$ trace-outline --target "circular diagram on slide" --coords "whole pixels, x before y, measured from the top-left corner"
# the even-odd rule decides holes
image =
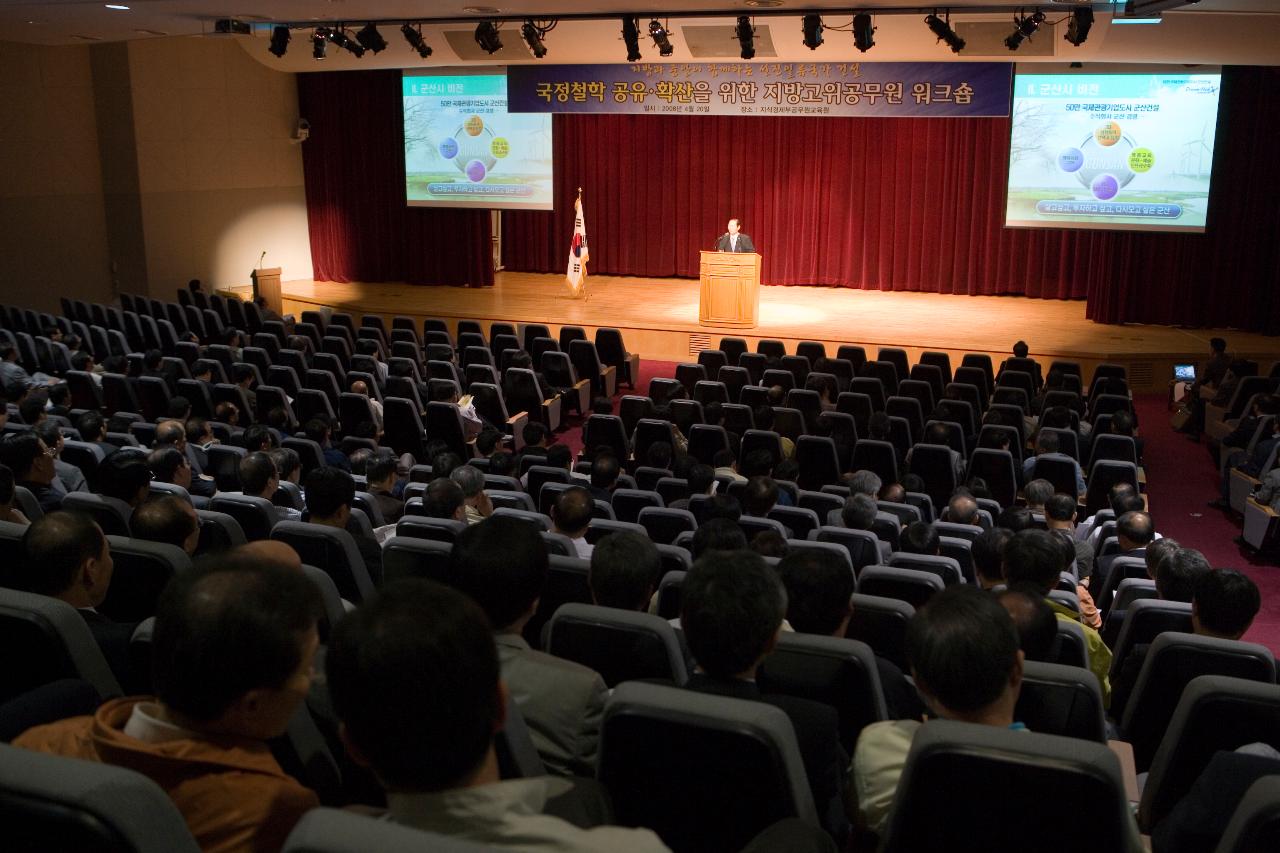
[[[1106,201],[1113,198],[1139,174],[1149,171],[1155,163],[1154,153],[1148,148],[1140,147],[1116,121],[1107,121],[1098,125],[1078,146],[1065,148],[1058,153],[1057,164],[1061,171],[1071,174],[1099,200]]]
[[[456,129],[453,135],[442,140],[438,147],[440,155],[447,160],[451,160],[463,175],[473,183],[482,182],[499,162],[511,152],[508,139],[496,135],[479,115],[471,115]]]

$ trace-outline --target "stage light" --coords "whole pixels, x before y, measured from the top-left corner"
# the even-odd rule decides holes
[[[269,52],[279,58],[283,58],[288,48],[291,37],[289,27],[280,25],[273,28],[269,48]]]
[[[874,46],[874,35],[875,29],[871,15],[867,13],[862,13],[855,15],[852,23],[855,45],[858,50],[865,53]]]
[[[1045,19],[1044,13],[1037,9],[1032,15],[1016,15],[1014,19],[1016,29],[1003,41],[1010,51],[1017,51],[1023,41],[1033,36]]]
[[[633,16],[622,17],[622,35],[627,51],[627,62],[635,62],[641,59],[642,55],[639,48],[639,31],[638,18]]]
[[[313,59],[318,60],[325,60],[327,41],[327,30],[323,28],[319,28],[313,32],[311,38]]]
[[[432,55],[433,51],[431,47],[427,45],[422,34],[420,24],[417,28],[406,22],[402,27],[401,31],[406,41],[412,49],[416,51],[423,60],[427,59]]]
[[[925,22],[938,40],[945,42],[950,49],[957,54],[964,50],[966,43],[964,39],[960,38],[953,28],[949,25],[949,9],[946,20],[939,18],[936,12],[926,17]]]
[[[491,20],[484,20],[477,25],[474,36],[476,41],[482,49],[491,55],[502,49],[502,44],[499,34],[497,24]]]
[[[744,15],[737,18],[735,29],[735,34],[741,46],[740,57],[744,60],[750,60],[755,57],[754,36],[754,28],[749,17]]]
[[[328,32],[328,39],[337,46],[348,51],[358,58],[362,57],[366,49],[354,40],[347,36],[344,29],[338,29],[330,29]]]
[[[387,43],[374,24],[370,22],[356,34],[356,39],[362,47],[376,54],[387,48]]]
[[[674,48],[669,38],[669,31],[656,19],[652,19],[649,25],[649,34],[662,57],[668,57],[673,54]]]
[[[1094,21],[1094,14],[1091,8],[1085,7],[1072,10],[1064,39],[1076,47],[1082,45],[1087,39]]]
[[[525,21],[521,30],[523,38],[536,59],[543,59],[547,53],[547,49],[542,40],[543,31],[530,19]]]
[[[823,25],[821,16],[816,14],[810,14],[803,17],[802,22],[803,44],[811,50],[816,50],[823,42]]]

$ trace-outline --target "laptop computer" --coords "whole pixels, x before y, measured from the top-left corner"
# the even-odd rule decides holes
[[[1196,366],[1193,362],[1192,364],[1174,364],[1174,380],[1181,382],[1195,382],[1196,378]]]

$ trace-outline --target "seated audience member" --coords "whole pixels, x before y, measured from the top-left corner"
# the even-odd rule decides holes
[[[49,450],[36,434],[28,432],[11,434],[0,440],[0,463],[9,468],[15,477],[16,485],[28,489],[35,498],[43,512],[52,512],[61,505],[63,493],[53,487],[56,471]]]
[[[1023,507],[1011,506],[1003,509],[995,522],[996,527],[1003,528],[1013,533],[1033,528],[1035,524],[1034,519],[1029,509]]]
[[[367,447],[358,447],[349,454],[349,462],[351,466],[351,473],[355,476],[367,477],[367,467],[374,454],[373,450]]]
[[[610,502],[615,488],[617,488],[618,479],[622,472],[622,464],[612,452],[600,452],[593,461],[588,489],[594,499]]]
[[[334,467],[322,466],[311,471],[306,477],[305,496],[310,523],[346,530],[351,534],[363,559],[368,575],[375,586],[381,585],[382,577],[382,551],[377,541],[365,535],[359,524],[354,519],[351,507],[355,493],[355,484],[351,475],[345,471]]]
[[[628,531],[620,531],[604,536],[593,549],[588,579],[594,603],[601,606],[633,611],[647,611],[661,577],[661,557],[655,545],[646,536]]]
[[[248,453],[261,452],[269,452],[278,444],[270,428],[262,424],[254,424],[246,429],[242,435],[241,441]]]
[[[404,516],[404,501],[395,495],[397,476],[397,466],[396,459],[387,455],[382,455],[373,459],[366,468],[367,491],[372,495],[379,508],[386,524],[395,524]]]
[[[978,584],[986,591],[1005,583],[1003,571],[1003,552],[1013,534],[1007,529],[996,527],[980,534],[972,543],[971,552]]]
[[[964,457],[957,451],[951,448],[949,444],[950,429],[945,423],[933,422],[927,428],[920,442],[926,444],[944,446],[948,448],[956,483],[963,482],[966,464]],[[912,458],[914,447],[908,449],[904,462],[909,466]]]
[[[979,506],[975,498],[967,490],[963,491],[958,490],[948,502],[946,520],[951,523],[981,527],[979,512]]]
[[[891,503],[905,503],[907,490],[902,483],[897,482],[884,485],[880,493],[880,500]]]
[[[1155,539],[1155,528],[1151,516],[1144,511],[1130,511],[1118,516],[1115,528],[1119,552],[1096,558],[1093,578],[1090,587],[1100,591],[1107,587],[1110,574],[1115,560],[1120,557],[1144,557],[1147,546]],[[1099,601],[1098,606],[1108,609],[1110,602]]]
[[[744,550],[749,546],[745,536],[735,518],[719,517],[710,517],[700,525],[694,533],[690,547],[692,559],[697,560],[707,554],[717,551],[735,551]]]
[[[490,459],[495,453],[504,451],[507,447],[508,437],[496,429],[490,427],[485,429],[478,435],[474,446],[477,456]]]
[[[81,415],[77,420],[76,425],[82,441],[96,445],[101,450],[104,457],[108,457],[116,452],[118,448],[106,440],[107,422],[102,415],[95,411],[90,411]]]
[[[1024,658],[1013,622],[995,597],[963,584],[944,589],[916,612],[908,626],[906,644],[913,679],[926,705],[937,717],[1004,728],[1023,728],[1014,719],[1014,711],[1020,691]],[[882,837],[887,826],[896,790],[914,737],[921,724],[913,719],[869,724],[860,734],[850,769],[849,810],[860,825]]]
[[[92,717],[77,717],[30,730],[13,742],[19,747],[125,767],[150,777],[171,797],[201,848],[207,851],[279,850],[299,817],[319,804],[316,795],[283,772],[266,741],[282,734],[309,690],[313,657],[318,646],[317,621],[321,603],[314,587],[302,574],[265,562],[244,567],[209,563],[174,578],[160,598],[152,641],[155,695],[108,700]]]
[[[196,511],[188,501],[174,495],[163,495],[144,502],[134,513],[129,527],[134,538],[173,545],[182,549],[189,555],[194,555],[199,542],[200,532],[199,521]]]
[[[189,398],[179,395],[171,397],[169,405],[166,412],[166,417],[184,424],[191,417],[192,407]]]
[[[850,494],[865,494],[874,500],[878,499],[883,485],[881,478],[872,471],[863,469],[856,471],[849,475],[846,484],[850,490]]]
[[[1154,541],[1148,545],[1143,555],[1147,571],[1148,578],[1153,581],[1157,578],[1160,563],[1173,555],[1183,547],[1175,540],[1165,537]]]
[[[504,450],[500,450],[494,452],[490,459],[489,473],[494,475],[511,477],[517,473],[515,468],[516,460],[516,456],[511,453]]]
[[[155,482],[176,485],[190,491],[192,480],[192,471],[187,457],[172,445],[162,445],[151,451],[146,458],[148,467]]]
[[[1261,607],[1261,597],[1257,585],[1243,573],[1229,569],[1210,569],[1196,574],[1192,603],[1192,632],[1198,635],[1238,641],[1249,628]],[[1151,647],[1150,643],[1135,644],[1121,663],[1115,679],[1111,712],[1111,717],[1121,720]],[[1175,557],[1163,561],[1162,567],[1173,561]],[[1192,549],[1183,549],[1183,553]]]
[[[1132,509],[1143,509],[1141,498],[1132,484],[1122,481],[1114,484],[1108,492],[1108,507],[1111,511],[1111,521]],[[1091,539],[1097,535],[1107,518],[1094,515],[1077,526],[1077,538]],[[1131,506],[1130,501],[1136,502],[1136,507]]]
[[[7,466],[0,464],[0,521],[26,526],[31,522],[22,511],[14,506],[16,497],[15,488],[15,479],[13,473]]]
[[[456,538],[452,553],[450,570],[454,583],[481,605],[494,629],[503,679],[528,726],[535,745],[549,771],[561,775],[594,775],[600,724],[607,691],[601,675],[583,666],[533,650],[521,634],[536,610],[547,578],[549,561],[545,544],[534,527],[518,519],[496,516],[469,527]]]
[[[325,465],[338,468],[350,474],[350,463],[345,454],[331,445],[331,425],[321,418],[313,418],[307,422],[304,428],[305,436],[320,445],[324,459]]]
[[[49,404],[47,411],[47,415],[69,418],[71,406],[71,396],[69,386],[64,383],[50,387],[48,394]]]
[[[26,564],[15,569],[15,585],[27,591],[59,599],[75,608],[83,618],[113,673],[126,689],[134,684],[128,645],[137,624],[116,623],[96,610],[105,599],[112,579],[114,564],[107,539],[95,522],[85,514],[67,511],[54,511],[38,519],[27,528],[22,541]]]
[[[281,482],[289,482],[296,485],[300,484],[301,474],[301,465],[300,458],[297,452],[291,448],[277,448],[269,452],[271,457],[276,466],[278,475]]]
[[[28,393],[23,397],[18,405],[19,417],[22,423],[34,428],[47,421],[46,406],[48,399],[48,394],[42,391],[33,391]]]
[[[844,638],[852,615],[851,597],[855,590],[855,582],[845,560],[828,552],[805,549],[792,551],[779,562],[778,570],[787,594],[787,608],[786,623],[797,633]],[[887,659],[877,656],[876,663],[890,719],[920,718],[924,710],[913,687],[905,678],[901,669]]]
[[[876,501],[872,498],[862,493],[855,493],[846,498],[843,507],[839,512],[838,516],[841,526],[853,530],[872,531],[879,511]],[[887,560],[893,551],[890,543],[877,539],[880,561]],[[833,509],[831,516],[837,515]],[[836,520],[829,517],[829,522]]]
[[[1075,497],[1063,494],[1057,494],[1050,497],[1045,504],[1045,520],[1047,529],[1072,542],[1075,553],[1075,574],[1083,585],[1090,586],[1090,578],[1093,572],[1094,550],[1087,541],[1076,538],[1077,501]]]
[[[571,540],[579,558],[590,560],[594,546],[587,542],[585,536],[594,512],[594,503],[587,489],[582,487],[572,487],[560,492],[551,508],[551,517],[553,524],[553,532],[564,535]]]
[[[571,782],[550,776],[501,780],[494,739],[504,723],[508,693],[519,689],[504,682],[508,661],[500,662],[490,624],[479,607],[455,590],[421,581],[401,582],[345,618],[336,631],[326,658],[326,671],[344,742],[355,762],[369,767],[387,790],[388,816],[394,822],[482,844],[491,848],[575,853],[600,850],[663,851],[667,849],[650,830],[613,827],[582,828],[544,812],[549,801],[575,792]]]
[[[431,480],[423,494],[423,513],[428,517],[465,522],[465,497],[460,486],[450,478]]]
[[[713,458],[714,474],[716,478],[727,478],[734,483],[745,483],[748,479],[739,473],[737,460],[732,450],[726,449],[717,452]]]
[[[839,742],[837,713],[831,706],[790,696],[762,694],[755,680],[758,667],[776,647],[787,611],[787,595],[781,580],[759,555],[748,551],[710,552],[697,560],[682,584],[681,625],[697,666],[685,687],[696,692],[768,703],[783,710],[791,720],[821,823],[837,838],[842,838],[848,826],[841,805],[843,772],[848,760]]]
[[[351,393],[359,394],[368,398],[371,410],[373,414],[375,426],[378,433],[382,433],[384,422],[384,412],[383,403],[369,393],[369,389],[367,383],[363,380],[358,379],[351,383]]]
[[[1110,706],[1111,688],[1109,678],[1112,661],[1112,653],[1096,630],[1080,621],[1080,614],[1047,598],[1048,593],[1055,588],[1060,577],[1063,564],[1063,551],[1059,537],[1046,531],[1028,529],[1015,534],[1005,547],[1003,564],[1005,576],[1010,587],[1025,585],[1040,592],[1059,620],[1080,624],[1085,636],[1089,660],[1089,668],[1097,677],[1102,691],[1104,707]]]
[[[768,476],[756,476],[749,479],[742,498],[744,514],[756,517],[766,517],[778,502],[779,496],[779,488],[775,480]]]
[[[229,427],[237,427],[240,423],[240,412],[239,407],[228,401],[223,401],[215,404],[213,415],[213,421],[224,424]]]
[[[1028,455],[1023,462],[1023,476],[1028,480],[1032,479],[1037,459],[1043,457],[1059,461],[1070,462],[1073,466],[1076,490],[1079,496],[1085,495],[1087,488],[1082,471],[1078,462],[1068,455],[1059,452],[1059,438],[1057,434],[1043,429],[1036,437],[1036,455]]]
[[[1028,661],[1056,662],[1052,654],[1057,635],[1057,619],[1054,612],[1036,590],[1031,588],[1004,589],[995,596],[1013,620],[1019,638],[1019,646]]]
[[[932,556],[938,556],[940,552],[940,536],[934,526],[928,522],[916,521],[906,526],[901,533],[899,549],[901,553]]]
[[[775,530],[760,530],[754,534],[749,544],[750,550],[763,557],[778,558],[784,557],[788,552],[787,539]]]
[[[148,498],[150,491],[151,471],[144,457],[133,453],[124,454],[118,453],[103,461],[98,467],[95,477],[98,492],[105,497],[116,499],[128,505],[130,512]]]
[[[429,455],[432,469],[431,475],[433,479],[448,478],[455,469],[465,464],[461,456],[446,449]]]
[[[1154,579],[1158,597],[1165,600],[1181,602],[1192,602],[1200,579],[1213,570],[1202,552],[1189,548],[1179,548],[1158,561]]]
[[[259,497],[271,502],[279,488],[279,475],[274,462],[268,452],[256,451],[244,456],[239,465],[239,475],[243,494],[253,497]],[[276,521],[301,521],[301,512],[289,506],[273,506]]]
[[[46,420],[33,430],[39,436],[51,453],[53,459],[56,477],[51,484],[56,488],[61,488],[64,493],[75,491],[87,491],[88,487],[83,472],[76,466],[61,459],[60,456],[65,446],[65,441],[58,424],[51,420]]]
[[[1110,434],[1133,437],[1137,464],[1143,465],[1144,440],[1136,434],[1136,426],[1133,415],[1130,411],[1122,409],[1113,413],[1110,424]],[[1252,434],[1240,444],[1228,446],[1244,446],[1252,438]],[[1271,406],[1277,406],[1279,402],[1273,396]],[[1275,413],[1274,409],[1271,413]]]
[[[468,524],[476,524],[490,516],[494,509],[491,501],[485,490],[485,481],[483,472],[477,467],[470,465],[463,465],[454,469],[449,478],[459,485],[463,493],[465,518]]]
[[[1028,509],[1032,511],[1033,515],[1044,513],[1047,501],[1054,495],[1054,486],[1050,481],[1043,479],[1036,479],[1028,482],[1024,489],[1024,495]]]

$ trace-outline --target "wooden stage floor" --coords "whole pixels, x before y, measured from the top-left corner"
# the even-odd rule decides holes
[[[1267,362],[1280,358],[1280,338],[1231,331],[1135,325],[1103,325],[1085,319],[1085,302],[1003,296],[983,297],[811,287],[762,286],[759,327],[752,330],[705,328],[697,324],[699,289],[697,280],[591,276],[587,299],[571,299],[560,275],[498,272],[493,288],[428,287],[408,285],[291,281],[283,284],[284,309],[294,313],[323,306],[352,313],[445,318],[453,326],[457,319],[546,323],[555,331],[562,325],[619,327],[629,348],[649,360],[692,361],[701,349],[715,348],[721,336],[783,339],[791,350],[797,340],[822,340],[832,354],[840,343],[863,344],[871,358],[878,346],[906,348],[915,360],[923,349],[949,351],[955,364],[964,352],[1008,353],[1013,341],[1026,339],[1035,358],[1081,361],[1085,368],[1106,361],[1128,365],[1134,390],[1164,388],[1176,362],[1201,360],[1213,335],[1227,337],[1231,351]]]

